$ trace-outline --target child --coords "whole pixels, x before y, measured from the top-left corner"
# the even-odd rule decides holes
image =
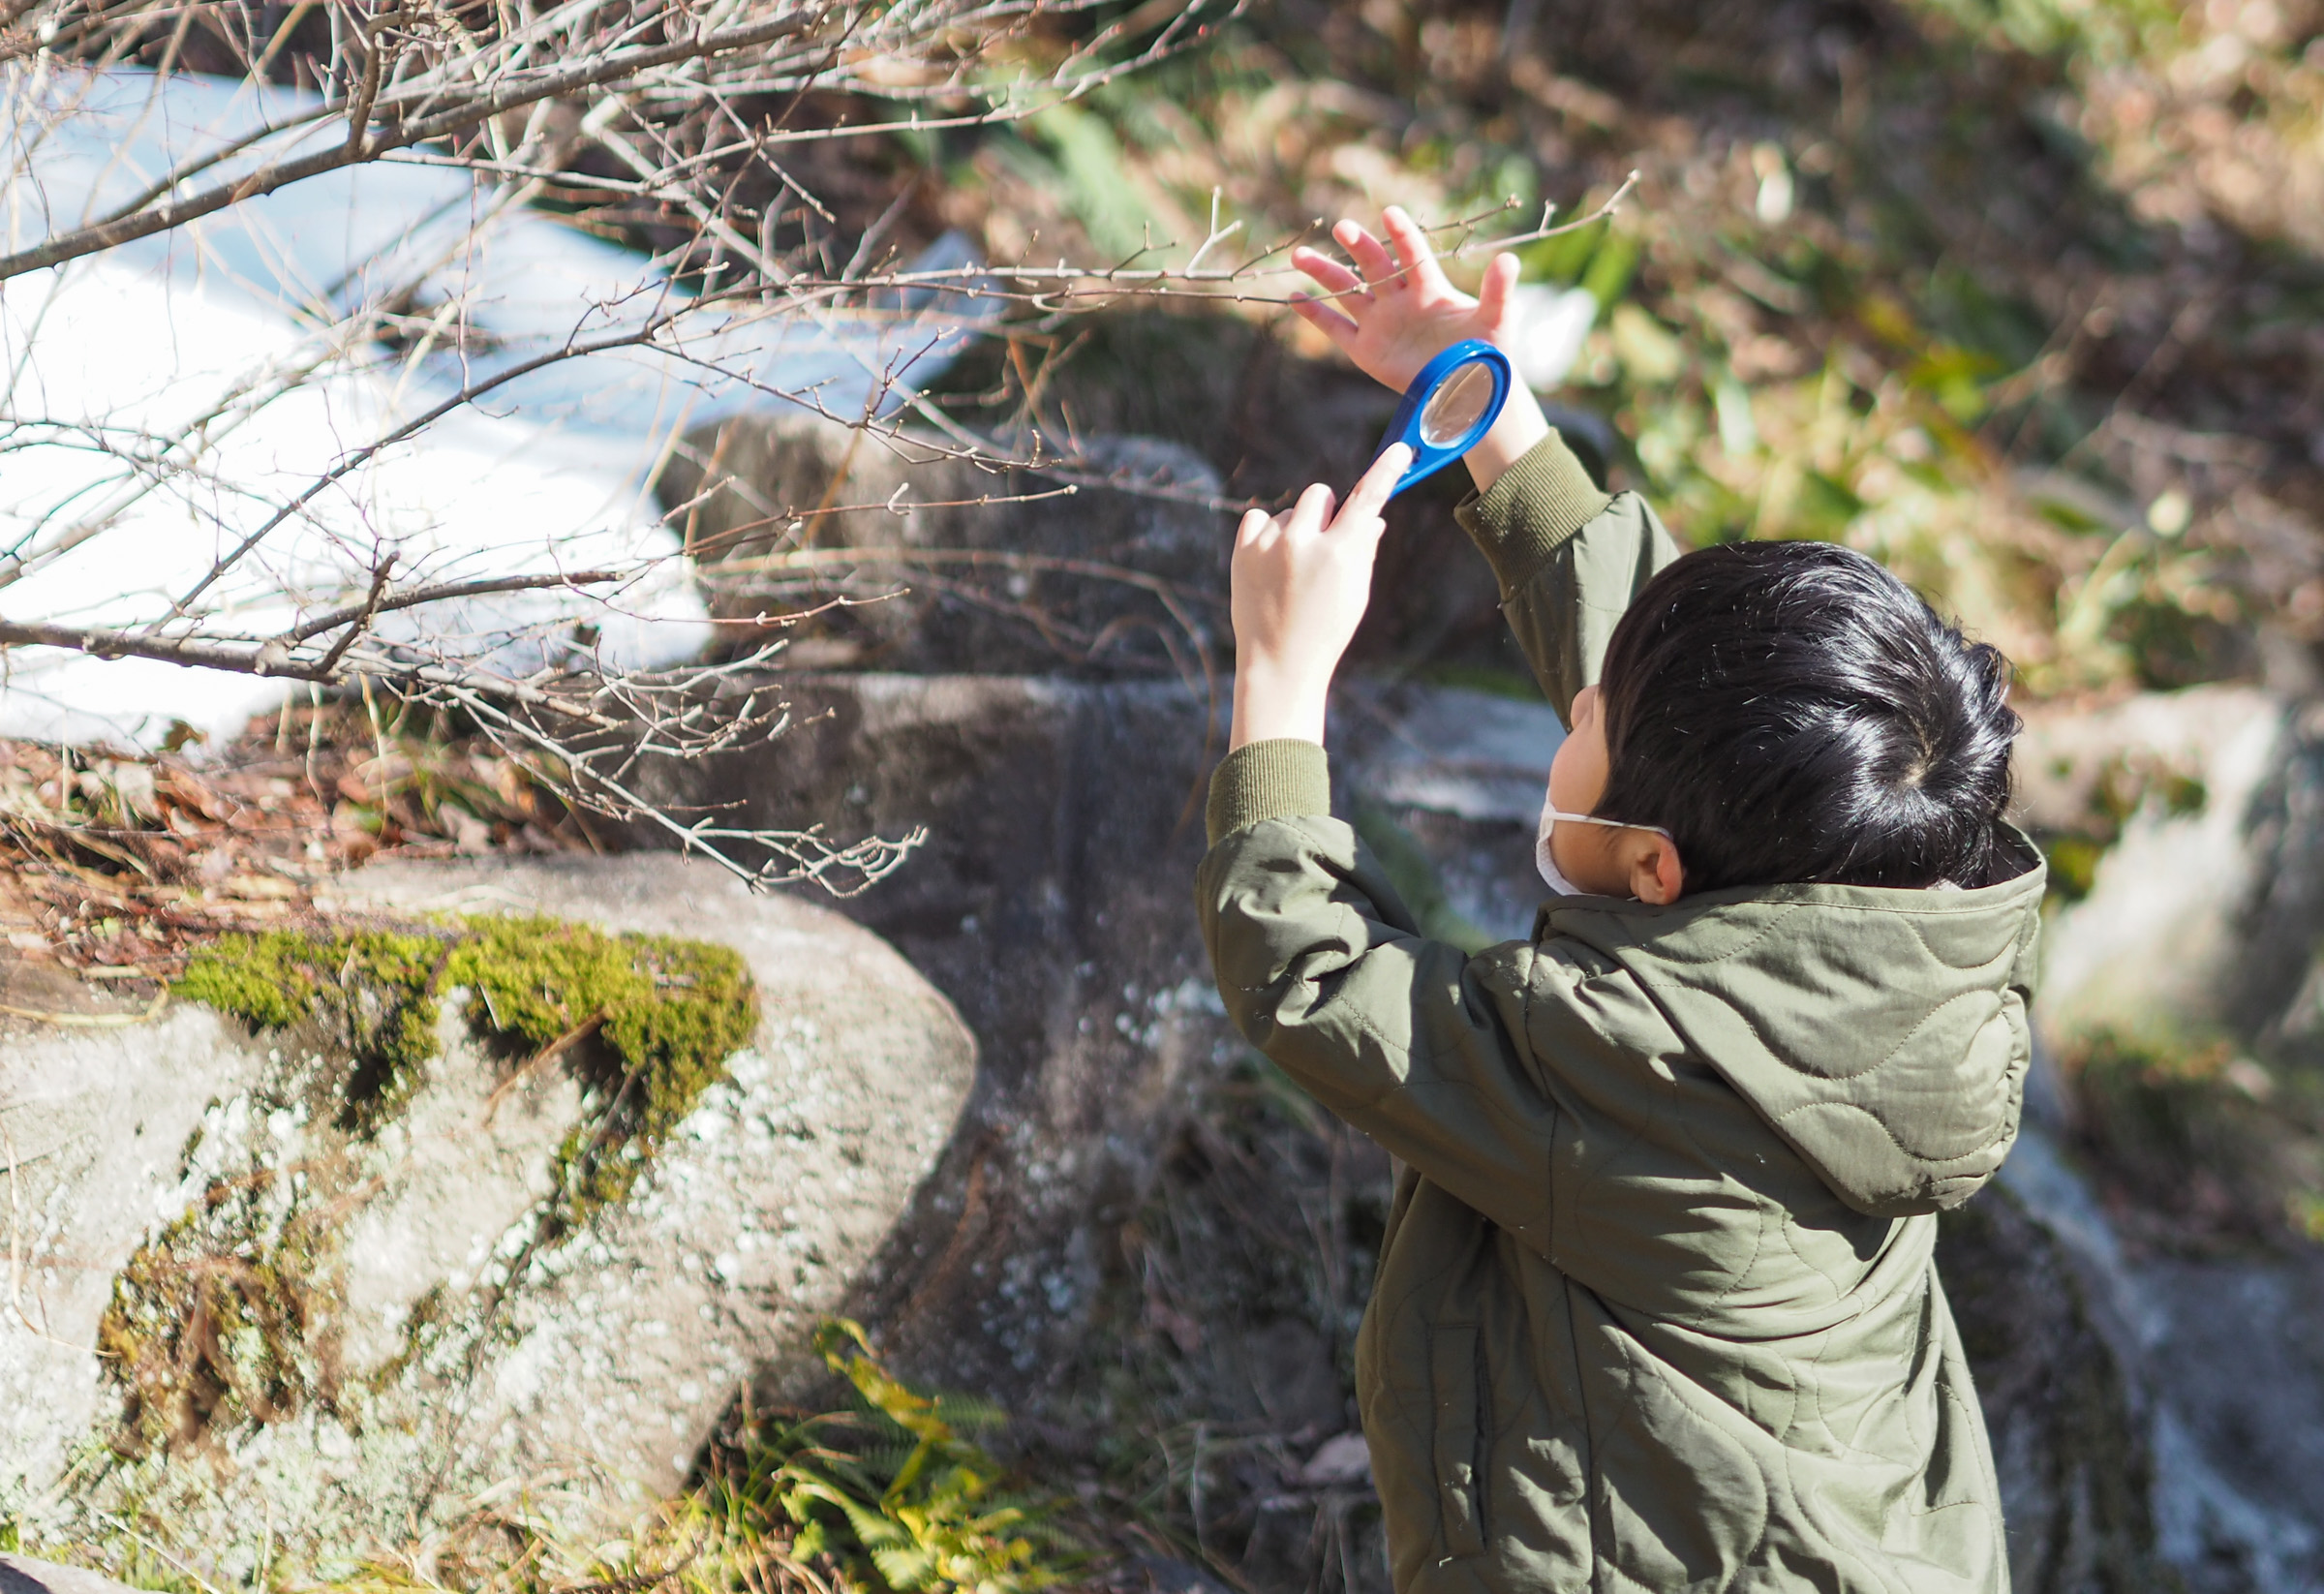
[[[1648,506],[1598,491],[1522,389],[1468,460],[1479,490],[1457,512],[1498,575],[1506,614],[1552,703],[1573,706],[1544,804],[1539,861],[1554,891],[1530,938],[1471,956],[1421,937],[1391,884],[1330,809],[1323,733],[1329,680],[1364,608],[1382,506],[1404,457],[1391,449],[1337,509],[1320,485],[1282,517],[1246,516],[1232,565],[1238,665],[1231,752],[1213,777],[1197,900],[1222,996],[1252,1044],[1404,1164],[1357,1355],[1360,1393],[1398,1591],[2004,1591],[2009,1580],[1994,1467],[1962,1349],[1931,1261],[1936,1220],[1994,1174],[2017,1127],[2043,866],[2003,816],[2013,734],[2002,657],[1964,639],[1869,559],[1819,543],[1748,544],[1679,555]],[[1333,296],[1299,308],[1373,376],[1396,387],[1456,337],[1499,337],[1516,261],[1496,259],[1476,301],[1452,290],[1413,223],[1391,208],[1385,244],[1348,222],[1335,230],[1362,276],[1310,251],[1294,260]]]

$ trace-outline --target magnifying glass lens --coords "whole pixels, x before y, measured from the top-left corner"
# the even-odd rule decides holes
[[[1420,435],[1430,447],[1448,447],[1458,442],[1483,414],[1494,394],[1495,384],[1490,371],[1482,362],[1465,364],[1451,376],[1428,397],[1421,414]]]
[[[1508,356],[1488,343],[1474,339],[1457,342],[1429,360],[1411,381],[1380,443],[1381,451],[1398,443],[1412,449],[1414,455],[1391,491],[1400,492],[1453,462],[1490,428],[1514,382]]]

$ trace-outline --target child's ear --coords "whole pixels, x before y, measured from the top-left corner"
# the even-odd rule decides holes
[[[1660,834],[1639,830],[1626,833],[1637,840],[1630,860],[1630,884],[1632,895],[1643,903],[1660,905],[1677,901],[1683,892],[1683,867],[1675,843]]]

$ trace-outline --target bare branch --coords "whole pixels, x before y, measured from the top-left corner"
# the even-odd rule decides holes
[[[534,104],[618,82],[658,66],[708,57],[800,33],[813,24],[808,18],[785,16],[655,46],[594,57],[564,71],[530,75],[466,104],[402,122],[371,138],[353,135],[345,143],[295,159],[269,163],[244,178],[221,183],[179,200],[166,197],[186,177],[175,173],[154,193],[154,202],[0,258],[0,281],[92,255],[168,230],[305,179],[404,148],[470,131],[483,122]],[[399,107],[394,99],[361,107],[366,117]],[[421,106],[434,96],[413,95]]]
[[[1073,315],[1141,296],[1282,303],[1294,236],[1255,239],[1213,192],[1205,236],[1086,265],[894,258],[914,187],[849,201],[787,146],[1015,122],[1074,102],[1183,47],[1237,8],[1190,0],[1106,16],[1076,40],[1052,22],[1099,0],[549,0],[453,13],[396,0],[307,0],[264,18],[159,0],[0,0],[0,107],[23,190],[64,220],[0,260],[0,282],[29,276],[0,312],[13,368],[0,378],[0,443],[11,497],[0,498],[0,645],[27,671],[83,657],[374,692],[459,713],[572,804],[657,831],[759,884],[803,879],[850,895],[897,869],[922,839],[842,841],[659,805],[652,761],[708,759],[785,733],[792,723],[775,667],[787,627],[905,581],[1013,616],[1083,658],[1158,642],[1190,690],[1216,695],[1217,595],[1103,559],[976,548],[783,546],[826,515],[1012,505],[1102,489],[1231,511],[1252,506],[1198,484],[1140,476],[1027,429],[974,427],[924,393],[928,365],[1004,314]],[[242,227],[283,264],[263,339],[161,374],[152,394],[57,401],[48,305],[109,291],[99,262],[197,222],[202,251]],[[819,502],[780,506],[788,486],[729,480],[684,441],[736,401],[824,415],[908,465],[957,462],[994,480],[924,503],[844,504],[845,464]],[[421,194],[401,234],[318,265],[263,230],[301,215],[290,199],[226,212],[318,178],[309,194],[352,194],[353,172],[384,163]],[[254,67],[227,124],[193,145],[146,130],[178,85],[168,69],[199,19]],[[537,247],[601,263],[606,252],[527,212],[536,199],[582,202],[598,236],[654,238],[604,280],[496,265]],[[1586,216],[1514,231],[1514,200],[1430,229],[1450,260],[1600,225],[1634,192],[1635,176]],[[1052,612],[993,571],[1117,584],[1146,595],[1110,619]],[[117,128],[103,178],[44,188],[52,149]],[[774,596],[774,615],[714,619],[689,564]],[[570,415],[582,416],[523,493],[498,475]],[[704,472],[688,504],[645,500],[681,451]],[[604,396],[628,428],[600,462],[581,427]],[[694,535],[706,497],[725,490],[751,519]],[[471,475],[413,486],[455,434]],[[110,123],[100,86],[143,83],[146,102]],[[892,108],[856,122],[819,111],[830,93]],[[268,86],[268,64],[320,85],[313,95]],[[160,58],[150,77],[107,63]],[[713,634],[743,658],[700,654]]]
[[[402,591],[390,597],[382,597],[389,558],[382,566],[370,598],[362,604],[344,607],[302,623],[278,638],[288,648],[342,627],[359,627],[382,614],[453,599],[550,589],[578,588],[633,579],[638,571],[590,570],[525,576],[492,577],[442,583]]]
[[[835,294],[872,289],[946,288],[971,298],[1054,306],[1057,287],[1013,292],[995,282],[1170,291],[1177,297],[1185,287],[1243,285],[1261,279],[1299,275],[1291,266],[1261,270],[1257,262],[1283,251],[1281,245],[1235,267],[1202,267],[1209,251],[1240,230],[1240,221],[1218,229],[1214,210],[1212,230],[1182,265],[1088,267],[1062,261],[1047,266],[1018,264],[895,271],[847,279],[794,275],[784,285],[796,293]],[[1516,207],[1514,199],[1472,215],[1422,229],[1430,234],[1458,233],[1461,241],[1436,252],[1439,261],[1495,253],[1594,227],[1617,214],[1641,178],[1635,169],[1605,200],[1585,215],[1553,225],[1554,205],[1544,207],[1542,221],[1533,228],[1510,234],[1478,237],[1482,223]],[[1228,296],[1238,302],[1289,302],[1289,297],[1239,291]]]

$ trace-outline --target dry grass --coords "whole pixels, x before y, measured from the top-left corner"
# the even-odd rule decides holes
[[[426,718],[373,717],[362,701],[325,701],[255,723],[247,735],[215,754],[117,757],[41,743],[0,742],[0,923],[15,953],[133,991],[180,973],[192,946],[217,934],[304,921],[317,881],[377,856],[442,857],[491,852],[554,853],[596,849],[588,824],[491,744]]]

